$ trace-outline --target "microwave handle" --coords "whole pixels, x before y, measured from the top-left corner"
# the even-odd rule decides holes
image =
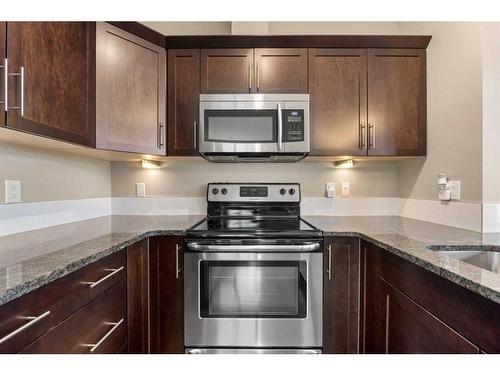
[[[278,117],[278,134],[277,147],[278,151],[281,151],[282,149],[282,131],[283,127],[282,120],[282,114],[281,103],[278,103],[277,105]]]

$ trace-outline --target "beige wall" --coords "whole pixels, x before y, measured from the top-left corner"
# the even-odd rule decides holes
[[[500,203],[500,23],[485,23],[483,26],[483,132],[483,203]]]
[[[437,199],[437,178],[439,173],[447,173],[451,179],[461,180],[461,201],[481,202],[482,196],[482,72],[481,49],[481,23],[473,23],[455,22],[453,23],[400,23],[400,34],[427,34],[433,36],[427,51],[427,158],[404,161],[400,163],[400,196],[423,199]]]
[[[303,196],[314,197],[324,196],[325,182],[335,182],[339,194],[341,181],[351,181],[351,196],[384,197],[396,197],[398,190],[398,165],[393,162],[368,162],[356,164],[356,168],[351,170],[343,170],[335,169],[332,162],[304,161],[294,164],[219,164],[209,163],[199,157],[193,160],[169,160],[158,170],[142,170],[138,163],[112,163],[111,171],[112,187],[112,196],[135,196],[135,182],[146,182],[146,195],[151,196],[168,196],[203,197],[206,193],[206,183],[212,182],[301,182]]]
[[[30,202],[102,197],[110,196],[111,191],[110,168],[109,162],[73,156],[67,154],[31,149],[27,147],[0,143],[0,204],[4,202],[4,179],[21,180],[21,190],[22,202]]]
[[[140,22],[145,25],[165,35],[250,35],[254,34],[261,35],[286,35],[293,34],[310,35],[315,34],[319,35],[324,34],[399,34],[399,23],[395,22]]]
[[[155,30],[165,35],[231,35],[231,22],[140,22],[143,24],[154,30]]]

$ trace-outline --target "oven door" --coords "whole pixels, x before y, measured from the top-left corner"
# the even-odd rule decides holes
[[[321,252],[297,253],[207,253],[187,252],[185,258],[185,347],[322,347],[322,256]]]

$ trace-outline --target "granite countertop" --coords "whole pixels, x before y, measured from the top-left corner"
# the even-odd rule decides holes
[[[50,282],[124,248],[131,244],[151,235],[183,235],[186,230],[204,218],[198,215],[158,216],[115,216],[97,218],[30,231],[0,237],[0,305],[4,304]]]
[[[114,215],[0,237],[0,306],[50,282],[151,235],[181,235],[204,217],[199,215],[183,216],[118,216]],[[500,304],[500,275],[468,264],[427,249],[428,245],[485,245],[500,246],[500,234],[487,235],[476,232],[421,221],[392,216],[353,216],[349,217],[335,216],[305,216],[304,219],[330,236],[356,236],[368,241],[471,290]]]
[[[500,303],[500,274],[488,271],[428,249],[427,247],[433,245],[454,245],[467,246],[488,245],[496,249],[500,249],[500,234],[486,234],[438,224],[395,216],[353,216],[347,217],[337,216],[303,216],[304,220],[322,230],[325,236],[357,236],[405,259],[435,273],[483,296],[495,302]]]

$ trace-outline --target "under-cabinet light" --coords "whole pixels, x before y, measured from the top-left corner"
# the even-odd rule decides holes
[[[335,167],[341,169],[350,169],[354,168],[354,163],[353,159],[348,159],[346,160],[336,161],[335,163]]]
[[[159,169],[161,164],[160,162],[151,160],[142,159],[141,165],[143,169]]]

